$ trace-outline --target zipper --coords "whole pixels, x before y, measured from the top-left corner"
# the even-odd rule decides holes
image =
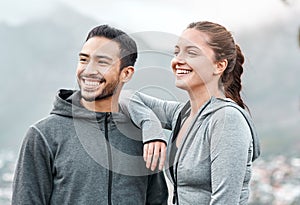
[[[182,109],[177,118],[176,124],[174,129],[172,138],[171,151],[170,153],[172,153],[172,150],[176,149],[174,146],[176,146],[176,139],[179,132],[181,128],[182,120],[182,119],[186,119],[186,118],[190,113],[190,103],[188,102]],[[180,151],[177,149],[173,154],[172,162],[170,163],[174,164],[170,167],[170,173],[173,180],[173,195],[172,204],[176,204],[177,201],[177,205],[179,205],[178,195],[177,188],[177,172],[178,162],[175,161],[175,158],[176,152]]]
[[[108,118],[110,117],[111,113],[109,112],[105,114],[105,136],[107,148],[108,162],[109,168],[108,185],[108,205],[111,205],[112,203],[111,194],[112,196],[112,173],[112,156],[111,147],[109,142],[108,133]]]
[[[178,162],[175,161],[175,157],[176,153],[173,153],[174,157],[172,163],[173,164],[170,168],[170,174],[173,180],[173,195],[172,204],[174,205],[177,201],[177,205],[179,205],[178,195],[177,188],[177,168]],[[182,112],[183,114],[182,110],[178,116],[173,134],[171,148],[171,152],[175,149],[176,143],[176,139],[179,132],[180,130],[181,124]],[[176,150],[177,153],[180,150]]]
[[[173,166],[170,168],[174,169],[173,176],[171,173],[171,176],[174,182],[173,189],[174,187],[172,203],[175,204],[179,205],[178,190],[177,191],[178,186],[177,182],[178,182],[177,174],[178,170],[178,167],[180,156],[182,152],[182,147],[183,147],[186,141],[186,139],[182,142],[181,147],[181,149],[178,149],[177,151],[178,153],[177,162],[174,156],[174,160],[175,164],[174,168]],[[186,112],[189,107],[188,105],[185,105],[179,114],[176,122],[175,129],[173,130],[177,130],[176,136],[174,135],[173,134],[172,143],[176,143],[176,139],[179,131],[180,131],[181,127],[181,120],[188,115],[190,111],[189,110],[187,114]],[[197,116],[197,118],[201,116],[202,113],[205,109],[210,103],[210,100],[209,103],[205,104]],[[188,136],[193,128],[195,123],[193,123],[187,131],[186,137],[187,136]]]

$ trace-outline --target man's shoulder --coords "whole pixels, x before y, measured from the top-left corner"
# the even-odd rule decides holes
[[[48,135],[52,133],[55,133],[65,131],[65,132],[69,130],[73,124],[73,122],[72,118],[61,116],[54,114],[49,114],[49,115],[39,120],[31,125],[31,127],[35,129],[42,134]]]
[[[69,121],[68,118],[69,120],[69,118],[65,116],[61,116],[56,114],[49,114],[49,115],[45,117],[40,119],[31,125],[33,126],[41,128],[41,127],[48,126],[52,125],[59,124]]]

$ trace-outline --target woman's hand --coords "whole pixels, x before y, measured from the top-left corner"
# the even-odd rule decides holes
[[[147,168],[151,168],[151,169],[153,172],[158,165],[158,170],[162,170],[166,159],[166,143],[162,141],[153,141],[144,144],[144,149],[143,156],[145,163],[146,161],[146,166]]]

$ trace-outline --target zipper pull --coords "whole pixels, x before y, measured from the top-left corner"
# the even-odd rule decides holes
[[[177,186],[174,185],[173,197],[172,202],[174,205],[176,203],[177,195]]]
[[[175,204],[176,200],[176,198],[174,194],[172,201],[172,204]]]

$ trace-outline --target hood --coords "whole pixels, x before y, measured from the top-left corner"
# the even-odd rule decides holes
[[[53,104],[53,108],[50,114],[54,114],[66,117],[75,118],[91,119],[95,119],[96,115],[96,113],[88,110],[81,106],[80,101],[81,98],[80,91],[76,90],[68,90],[63,89],[59,90],[55,97],[54,103]]]
[[[218,110],[222,108],[230,106],[235,108],[240,111],[242,115],[243,115],[247,122],[251,131],[253,142],[253,153],[252,162],[260,156],[260,144],[258,135],[253,121],[251,117],[248,112],[239,106],[232,100],[228,98],[223,99],[219,98],[212,97],[210,100],[203,105],[201,111],[200,109],[201,114],[201,118],[205,118],[209,115]],[[183,110],[188,110],[190,106],[189,102],[184,106]]]

